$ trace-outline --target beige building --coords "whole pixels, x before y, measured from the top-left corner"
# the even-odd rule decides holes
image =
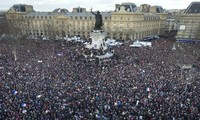
[[[179,27],[178,31],[177,36],[176,35],[177,40],[200,40],[200,2],[192,2],[185,11],[182,15],[180,15],[179,23]]]
[[[6,19],[5,12],[0,12],[0,29],[1,27],[0,32],[0,36],[5,33],[7,32],[7,24]]]
[[[155,14],[149,13],[133,12],[129,12],[124,9],[126,8],[122,6],[120,10],[121,11],[113,12],[112,11],[111,18],[111,34],[112,32],[111,37],[118,38],[122,39],[120,38],[127,39],[125,38],[134,39],[140,39],[146,36],[157,35],[163,33],[164,33],[166,17],[166,14],[162,13]]]
[[[78,7],[74,8],[72,12],[68,12],[66,9],[65,12],[59,12],[59,9],[57,9],[52,12],[36,12],[32,10],[32,12],[28,11],[23,12],[13,11],[13,8],[7,12],[7,20],[10,21],[10,25],[17,22],[17,26],[13,26],[18,29],[22,35],[27,35],[42,36],[47,35],[51,37],[51,35],[53,40],[55,36],[72,36],[76,35],[88,38],[94,26],[95,20],[95,16],[88,11],[84,8]],[[112,12],[101,12],[103,20],[103,24],[104,24],[102,29],[106,32],[108,37],[112,38],[121,39],[141,39],[146,36],[158,35],[164,33],[166,22],[166,13],[146,13],[138,12],[135,3],[124,3],[116,5],[116,10]],[[17,21],[12,16],[16,16]]]

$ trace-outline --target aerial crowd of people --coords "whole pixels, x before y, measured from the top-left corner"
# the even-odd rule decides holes
[[[84,51],[84,46],[80,44],[75,44],[65,41],[61,43],[59,42],[27,40],[29,42],[13,42],[10,40],[0,40],[0,119],[8,120],[13,119],[17,120],[26,119],[37,119],[41,120],[52,119],[63,120],[61,119],[78,120],[100,119],[109,120],[176,120],[198,120],[200,117],[200,68],[200,48],[198,44],[178,43],[171,38],[161,38],[152,42],[152,47],[130,48],[129,46],[130,42],[126,42],[124,45],[113,47],[115,56],[112,58],[104,60],[86,59],[81,55]],[[182,69],[182,65],[191,65],[192,67],[188,69]],[[14,53],[17,59],[14,59]]]

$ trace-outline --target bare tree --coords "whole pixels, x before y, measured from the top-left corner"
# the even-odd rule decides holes
[[[134,38],[133,39],[134,35],[133,37],[134,31],[132,28],[128,28],[124,30],[126,34],[126,39],[133,40]]]
[[[0,18],[1,16],[0,23],[0,29],[1,27],[0,31],[0,35],[7,33],[8,31],[7,21],[6,20],[5,13],[0,13]]]
[[[31,18],[26,18],[28,19],[24,19],[24,25],[23,27],[24,33],[27,37],[28,36],[32,34],[31,31],[33,28],[33,19]]]
[[[64,29],[66,25],[65,26],[64,21],[59,21],[62,23],[59,23],[59,27],[60,31],[59,30],[61,39],[62,44],[63,46],[64,37],[66,37]]]
[[[7,13],[6,18],[7,16],[7,22],[8,26],[9,34],[10,37],[8,38],[12,40],[12,54],[14,55],[14,59],[16,62],[17,58],[17,51],[19,47],[20,37],[22,34],[22,26],[21,19],[21,15],[16,13]]]
[[[58,34],[58,33],[55,22],[54,20],[48,20],[46,24],[45,22],[45,25],[44,25],[47,36],[49,40],[53,47],[53,50],[55,50],[55,46],[54,48],[55,44],[54,46],[56,38],[56,34]]]
[[[56,39],[56,34],[58,34],[58,29],[57,31],[55,21],[51,20],[52,21],[48,21],[47,26],[47,33],[49,37],[50,40],[53,41]]]

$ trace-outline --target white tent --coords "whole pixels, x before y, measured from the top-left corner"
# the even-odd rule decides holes
[[[138,43],[134,43],[129,46],[131,47],[136,47],[137,48],[142,47],[142,44]]]
[[[132,47],[138,47],[147,46],[151,47],[152,45],[152,43],[150,42],[136,41],[134,42],[132,42],[134,43],[129,46]]]
[[[192,65],[183,65],[181,68],[181,69],[186,70],[187,69],[191,69],[192,67]]]
[[[100,59],[109,58],[113,56],[113,53],[106,53],[106,54],[98,56],[95,56]]]

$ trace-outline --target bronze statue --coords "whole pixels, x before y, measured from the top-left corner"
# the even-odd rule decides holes
[[[96,19],[95,24],[94,30],[101,30],[101,28],[103,25],[102,15],[101,15],[99,11],[97,11],[96,15],[93,11],[92,13],[92,7],[91,9],[91,13],[95,15],[95,21]]]

